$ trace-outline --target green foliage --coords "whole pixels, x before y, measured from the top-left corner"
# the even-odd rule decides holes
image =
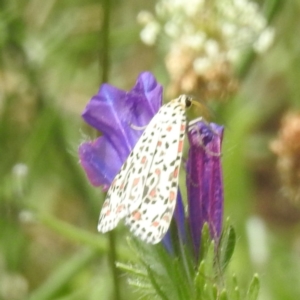
[[[235,246],[236,240],[236,236],[234,228],[229,224],[229,219],[227,219],[221,238],[220,245],[219,250],[220,248],[220,255],[219,253],[220,261],[220,266],[221,270],[225,270],[233,254]]]
[[[254,275],[254,276],[249,287],[247,295],[247,300],[255,300],[259,297],[258,296],[260,285],[258,277],[258,275]]]
[[[230,260],[233,251],[235,239],[234,231],[227,220],[227,225],[224,231],[219,245],[212,241],[209,232],[208,224],[204,224],[202,232],[200,259],[197,267],[195,267],[195,259],[190,251],[183,251],[179,256],[168,252],[161,244],[153,246],[142,243],[134,239],[129,240],[132,249],[138,258],[138,262],[133,265],[131,264],[117,263],[118,267],[129,274],[130,278],[128,282],[133,286],[142,291],[146,299],[152,299],[155,297],[165,300],[182,300],[186,299],[195,300],[218,300],[222,299],[235,300],[241,300],[246,298],[246,292],[243,292],[244,298],[241,298],[239,291],[240,289],[234,275],[232,282],[227,283],[224,270]],[[259,287],[259,283],[257,275],[255,275],[250,285],[247,295],[247,299],[256,300],[258,296]],[[186,268],[184,261],[194,265],[193,269]],[[220,264],[222,256],[224,262]],[[189,248],[185,246],[184,249]]]

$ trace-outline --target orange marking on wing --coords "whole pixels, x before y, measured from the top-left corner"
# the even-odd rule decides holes
[[[179,172],[179,168],[177,166],[173,173],[173,177],[176,178],[177,178]]]
[[[155,227],[159,226],[159,222],[157,221],[153,221],[151,225],[151,226]]]
[[[141,178],[135,178],[132,185],[135,186],[137,185],[140,179]]]
[[[170,132],[172,130],[172,126],[170,126],[172,125],[168,126],[166,130]]]
[[[121,212],[124,208],[125,206],[122,204],[118,206],[116,210],[117,213]]]
[[[138,211],[134,211],[132,214],[132,218],[137,221],[141,219],[141,213]]]
[[[169,196],[170,202],[173,202],[175,199],[175,192],[173,191],[171,191]]]
[[[156,195],[156,189],[154,189],[156,188],[152,189],[149,195],[152,197],[155,197]]]
[[[146,160],[146,156],[143,156],[141,160],[141,163],[144,164],[145,163],[147,159]]]
[[[178,145],[178,152],[181,153],[183,149],[183,141],[180,141]]]
[[[181,124],[180,132],[181,130],[182,132],[185,131],[186,125],[185,124]]]
[[[109,216],[111,212],[109,209],[105,214],[105,216]]]
[[[161,146],[162,144],[162,142],[160,141],[158,141],[157,146]]]
[[[155,174],[160,175],[161,171],[161,170],[157,168],[155,171]]]

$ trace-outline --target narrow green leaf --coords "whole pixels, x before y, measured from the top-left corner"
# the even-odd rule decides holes
[[[240,291],[238,286],[236,286],[233,291],[232,295],[231,299],[232,297],[232,300],[239,300],[241,299],[240,295]]]
[[[78,253],[77,253],[68,260],[60,267],[55,270],[48,278],[43,284],[42,284],[30,295],[29,300],[39,300],[54,299],[55,294],[68,282],[72,279],[72,277],[76,275],[99,254],[96,250],[85,249]]]
[[[41,223],[57,233],[62,236],[70,240],[79,244],[88,246],[96,250],[100,253],[107,253],[108,249],[106,241],[104,236],[99,235],[91,233],[85,230],[79,228],[61,220],[60,220],[49,214],[36,214],[37,218]],[[118,258],[124,260],[132,259],[131,253],[124,247],[120,245],[118,248]]]
[[[215,244],[212,240],[208,248],[205,261],[206,262],[205,271],[205,276],[211,280],[215,277]]]
[[[199,267],[197,273],[195,277],[195,286],[197,298],[195,299],[215,299],[216,296],[214,296],[215,292],[217,294],[214,287],[213,286],[215,275],[214,261],[215,255],[215,245],[214,241],[210,241],[210,244],[207,243],[205,247],[207,247],[205,258],[200,262]]]
[[[156,291],[159,297],[160,296],[162,300],[167,300],[169,299],[167,295],[164,292],[161,287],[161,281],[159,284],[157,281],[157,277],[156,277],[154,272],[150,269],[152,268],[147,267],[147,270],[150,281],[152,285]]]
[[[216,299],[223,300],[228,300],[227,292],[225,289],[221,291],[219,298]]]
[[[212,287],[213,299],[218,299],[218,288],[216,284],[213,284]]]
[[[180,259],[171,255],[162,247],[155,247],[158,251],[160,255],[160,264],[164,270],[164,272],[160,272],[163,274],[163,278],[162,286],[164,281],[169,286],[164,290],[166,290],[170,299],[181,299],[185,300],[190,298],[190,294],[192,291],[191,283],[189,281],[186,274],[186,270]],[[174,294],[171,296],[170,292]]]
[[[195,277],[194,282],[196,293],[196,299],[202,299],[201,297],[203,293],[205,282],[206,282],[205,277],[205,262],[203,261],[201,261],[199,265],[199,267]]]
[[[38,221],[52,230],[71,241],[86,245],[92,248],[96,249],[101,253],[106,253],[108,250],[107,244],[104,237],[102,236],[90,233],[85,230],[81,229],[61,220],[60,220],[53,216],[49,214],[37,214]]]
[[[247,294],[247,300],[256,300],[258,297],[260,286],[260,284],[258,274],[255,274],[250,284]]]
[[[212,287],[210,284],[205,283],[203,289],[202,298],[199,299],[212,300],[216,300],[213,298],[213,294]]]
[[[168,253],[167,252],[162,245],[159,244],[154,246],[150,246],[143,243],[136,239],[130,239],[129,242],[131,247],[135,252],[142,266],[147,272],[148,281],[159,296],[163,299],[181,299],[182,289],[185,284],[185,282],[181,277],[183,273],[181,268],[175,267],[176,262],[176,258]]]
[[[240,300],[240,291],[238,286],[238,282],[237,279],[236,274],[233,274],[232,277],[232,281],[230,285],[230,289],[231,291],[230,296],[231,294],[231,300]]]
[[[220,252],[219,256],[220,258],[220,262],[221,270],[224,271],[228,264],[229,263],[234,251],[236,240],[236,236],[234,228],[230,225],[229,225],[224,231],[222,235],[221,242],[221,246],[219,250]]]
[[[122,269],[122,270],[132,274],[132,275],[146,277],[147,275],[146,271],[145,271],[140,268],[136,267],[136,268],[130,265],[121,263],[122,262],[117,262],[116,265],[116,267]]]
[[[178,262],[181,264],[181,269],[185,271],[186,280],[188,281],[188,285],[193,285],[193,279],[195,275],[195,270],[196,272],[195,265],[194,256],[192,252],[190,250],[188,246],[184,245],[182,241],[179,241],[180,251]],[[184,274],[181,274],[181,276],[184,276]],[[189,289],[191,288],[190,286]]]
[[[206,256],[211,240],[210,236],[209,227],[207,223],[204,223],[203,226],[201,234],[201,244],[199,256],[199,261],[201,261]]]
[[[234,287],[237,287],[238,285],[237,277],[235,273],[232,275],[232,282]]]
[[[153,291],[153,289],[152,285],[148,284],[136,279],[128,279],[128,281],[129,285],[130,285],[139,289],[147,290],[151,292]]]

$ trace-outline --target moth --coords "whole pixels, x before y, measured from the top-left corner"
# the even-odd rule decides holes
[[[115,228],[121,219],[125,219],[125,223],[133,234],[142,240],[148,243],[155,244],[161,241],[168,229],[174,212],[178,190],[178,182],[187,122],[186,117],[186,109],[196,102],[186,95],[182,95],[162,106],[155,116],[151,120],[127,159],[113,181],[109,189],[101,211],[98,226],[98,231],[104,233],[109,231]]]

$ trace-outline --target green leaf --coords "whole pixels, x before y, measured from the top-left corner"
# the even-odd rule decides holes
[[[34,292],[30,295],[29,300],[41,300],[52,299],[58,291],[76,275],[100,254],[96,250],[92,249],[84,249],[79,252],[75,254],[65,262],[51,274],[49,276]]]
[[[128,273],[132,273],[130,274],[137,276],[147,277],[147,272],[144,270],[138,267],[133,267],[133,266],[128,264],[124,264],[120,262],[117,262],[116,264],[117,268],[119,268]]]
[[[218,299],[218,286],[215,284],[212,285],[213,299]]]
[[[205,258],[206,255],[211,242],[210,232],[209,231],[209,227],[207,223],[204,223],[202,228],[201,237],[201,244],[199,256],[199,261],[200,261]]]
[[[229,263],[234,251],[236,240],[236,234],[234,228],[230,225],[229,225],[227,220],[227,225],[224,230],[221,238],[221,242],[219,250],[220,254],[219,253],[221,271],[223,272]]]
[[[152,285],[156,291],[159,297],[160,296],[162,300],[167,300],[169,299],[167,295],[166,295],[161,287],[162,286],[160,281],[156,279],[158,279],[155,273],[151,268],[146,266],[149,278]]]
[[[206,282],[203,289],[203,294],[202,298],[199,299],[211,300],[214,300],[213,293],[212,285],[209,282],[209,284]]]
[[[233,274],[232,276],[232,280],[234,287],[237,287],[238,285],[238,283],[237,279],[236,274]]]
[[[225,289],[223,290],[222,291],[220,294],[219,298],[216,299],[223,300],[228,300],[227,292]]]
[[[200,262],[199,267],[194,280],[195,287],[196,293],[196,299],[216,299],[217,295],[217,289],[215,285],[214,284],[215,275],[216,275],[214,266],[215,248],[215,242],[211,241],[209,246],[207,249],[205,259],[204,259]]]
[[[204,287],[206,282],[204,274],[205,274],[205,262],[203,261],[201,261],[199,265],[199,267],[197,272],[195,276],[194,282],[196,293],[196,299],[202,299],[201,297],[203,293]]]
[[[238,282],[237,279],[236,274],[233,274],[232,277],[232,282],[230,286],[231,291],[230,296],[231,294],[231,300],[240,300],[240,290],[238,286]]]
[[[135,266],[135,269],[140,270],[145,269],[147,276],[142,279],[142,284],[148,287],[151,285],[156,293],[161,299],[179,300],[192,299],[195,291],[192,282],[187,279],[186,269],[181,261],[181,256],[180,258],[167,252],[165,248],[160,244],[151,246],[136,239],[130,239],[129,242],[131,247],[135,252],[141,266]],[[143,291],[147,294],[150,294],[146,291]],[[188,258],[193,260],[193,257]]]
[[[233,291],[231,299],[234,300],[239,300],[241,299],[240,294],[239,286],[238,288],[237,285],[234,289],[234,291]]]
[[[215,270],[215,245],[214,241],[211,241],[210,245],[207,251],[205,262],[206,262],[205,272],[205,276],[211,279],[215,278],[216,273]]]
[[[260,285],[259,279],[257,274],[255,274],[250,284],[247,294],[247,300],[256,300],[258,297]]]
[[[88,232],[88,231],[81,229],[71,224],[61,220],[49,214],[38,214],[37,212],[36,216],[38,221],[42,224],[49,228],[61,236],[69,240],[77,243],[83,245],[87,246],[98,251],[98,253],[106,253],[108,250],[107,244],[105,242],[105,238],[102,236]],[[118,249],[118,257],[125,260],[132,259],[132,256],[126,248],[121,246]]]

